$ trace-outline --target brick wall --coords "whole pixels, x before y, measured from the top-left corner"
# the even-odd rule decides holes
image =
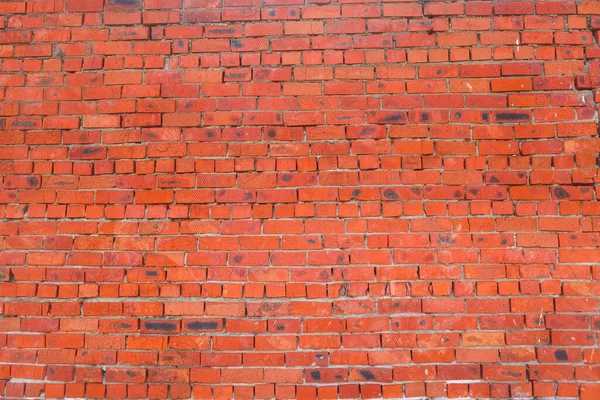
[[[270,0],[100,0],[0,1],[0,397],[91,398],[307,399],[435,397],[497,399],[553,396],[600,400],[600,247],[598,103],[600,99],[600,1]]]

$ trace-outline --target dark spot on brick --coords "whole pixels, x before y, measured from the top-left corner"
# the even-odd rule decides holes
[[[424,123],[425,122],[429,121],[430,118],[428,113],[425,113],[421,114],[421,119]]]
[[[499,113],[497,114],[496,115],[496,120],[500,122],[507,121],[524,121],[522,120],[528,121],[529,119],[529,115],[525,113]]]
[[[582,35],[581,38],[582,40],[586,41],[587,39],[587,35]]]
[[[425,326],[425,321],[424,320],[420,320],[419,323],[420,326]]]
[[[444,236],[440,235],[439,237],[438,235],[437,242],[439,244],[453,244],[457,241],[450,236]]]
[[[233,34],[237,31],[235,29],[231,28],[217,28],[213,29],[210,29],[209,32],[213,34]]]
[[[243,43],[239,40],[238,39],[235,39],[231,40],[231,46],[234,48],[238,48],[238,49],[243,47]]]
[[[281,120],[281,116],[280,114],[276,114],[275,117],[276,121],[280,122],[279,121]]]
[[[404,121],[405,119],[404,115],[402,114],[397,114],[386,117],[382,120],[385,122],[393,122]]]
[[[274,311],[279,309],[284,305],[281,303],[265,303],[260,306],[257,312],[260,316],[265,314],[274,312]]]
[[[462,113],[460,112],[455,112],[455,116],[456,118],[460,118],[462,117]]]
[[[133,327],[134,326],[130,323],[120,323],[119,326],[120,328],[125,329],[129,329]]]
[[[462,192],[459,190],[458,190],[454,192],[454,197],[459,198],[463,196]]]
[[[62,180],[54,182],[55,185],[62,186],[66,186],[74,184],[75,183],[71,181]]]
[[[315,358],[319,360],[324,360],[325,358],[326,357],[322,354],[319,354],[315,355]]]
[[[132,371],[126,371],[126,374],[130,377],[134,377],[137,375]]]
[[[554,189],[554,195],[559,199],[565,199],[569,198],[569,194],[568,193],[565,189],[558,187]]]
[[[281,180],[285,182],[290,182],[292,180],[292,176],[287,174],[281,176]]]
[[[317,277],[322,280],[328,279],[329,278],[329,274],[328,272],[324,270],[325,271],[320,272]]]
[[[227,77],[231,79],[242,79],[246,77],[247,75],[244,73],[231,73],[227,74]]]
[[[140,0],[110,0],[110,4],[112,5],[125,6],[132,6],[136,7],[140,5]]]
[[[492,175],[489,180],[490,183],[497,183],[501,182],[496,176]]]
[[[37,82],[40,85],[46,85],[50,84],[53,81],[51,77],[45,76],[38,79]]]
[[[243,255],[237,255],[233,257],[233,261],[237,263],[241,262],[244,258]]]
[[[344,254],[340,254],[337,258],[337,260],[336,260],[338,264],[344,264],[345,262],[345,258]]]
[[[268,132],[268,136],[272,138],[274,138],[276,135],[276,131],[274,130],[269,130]]]
[[[342,380],[343,378],[343,376],[339,374],[337,374],[333,377],[337,380]]]
[[[39,182],[39,180],[35,177],[30,177],[26,179],[29,186],[36,186]]]
[[[361,190],[359,189],[354,189],[351,194],[352,194],[353,197],[359,196],[361,194]]]
[[[122,31],[118,33],[119,38],[125,38],[129,36],[135,36],[138,34],[134,31]]]
[[[311,371],[310,374],[311,378],[315,380],[321,380],[321,376],[320,371]]]
[[[307,243],[314,244],[317,242],[313,239],[308,239],[307,241],[309,242]]]
[[[401,324],[397,321],[394,323],[395,327],[399,327],[400,325]]]
[[[167,322],[146,322],[145,325],[146,329],[152,331],[175,331],[177,330],[177,326],[175,323]]]
[[[236,269],[238,270],[234,270],[233,273],[239,277],[243,277],[245,274],[244,270],[240,269]]]
[[[469,193],[475,196],[479,194],[479,189],[471,188],[470,190],[469,188]]]
[[[275,9],[271,9],[270,11],[269,9],[269,16],[276,16],[276,11]]]
[[[399,197],[397,193],[391,189],[386,189],[383,194],[387,199],[395,200]]]
[[[526,175],[522,172],[520,172],[516,175],[520,178],[524,178],[525,176]]]
[[[426,32],[430,35],[434,34],[434,30],[432,29],[430,29]]]
[[[84,148],[81,152],[82,155],[89,155],[98,153],[102,151],[102,149],[97,147],[95,148]]]
[[[357,136],[366,136],[371,135],[374,131],[375,130],[371,127],[367,127],[360,129],[357,134],[359,135]]]
[[[285,330],[285,326],[282,324],[276,325],[276,330],[280,331]]]
[[[487,121],[489,120],[489,115],[486,113],[482,113],[482,120]]]
[[[186,323],[186,328],[190,330],[213,330],[218,328],[219,324],[217,321],[192,321],[194,322],[190,322]]]
[[[595,321],[594,326],[596,329],[600,329],[600,319],[599,321]]]
[[[296,10],[291,10],[290,13],[291,16],[296,16],[297,14]]]
[[[252,193],[245,193],[244,196],[245,200],[251,200],[253,197]]]
[[[207,137],[209,138],[213,138],[214,137],[214,133],[212,131],[208,131],[207,133]]]
[[[35,127],[36,125],[37,124],[33,121],[28,121],[14,120],[16,121],[12,121],[11,126],[16,127]]]
[[[418,188],[412,188],[410,189],[412,193],[416,195],[420,195],[421,193],[420,189]]]
[[[359,374],[364,378],[368,380],[373,380],[375,379],[375,375],[371,372],[367,370],[359,370]]]
[[[158,271],[145,271],[146,276],[150,277],[154,277],[158,276]]]
[[[507,239],[502,239],[501,242],[502,245],[506,245],[508,243]]]
[[[554,354],[557,360],[559,360],[563,361],[568,360],[568,356],[565,350],[556,350]]]

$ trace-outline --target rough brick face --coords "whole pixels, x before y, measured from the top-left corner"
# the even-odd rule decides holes
[[[0,398],[335,399],[429,397],[496,399],[546,397],[600,400],[600,168],[598,109],[600,102],[600,1],[276,0],[0,0]]]

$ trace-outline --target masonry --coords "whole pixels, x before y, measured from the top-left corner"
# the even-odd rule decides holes
[[[600,400],[600,235],[598,105],[600,101],[600,1],[272,0],[0,0],[0,398],[214,399],[525,398],[555,397]]]

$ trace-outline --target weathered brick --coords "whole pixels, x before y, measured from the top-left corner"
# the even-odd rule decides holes
[[[417,397],[482,398],[553,397],[597,399],[600,358],[593,349],[599,327],[598,245],[600,226],[597,110],[600,97],[600,10],[595,0],[426,2],[269,0],[238,2],[234,0],[78,0],[34,2],[0,0],[0,308],[4,318],[0,328],[0,397],[153,398],[388,398]]]

